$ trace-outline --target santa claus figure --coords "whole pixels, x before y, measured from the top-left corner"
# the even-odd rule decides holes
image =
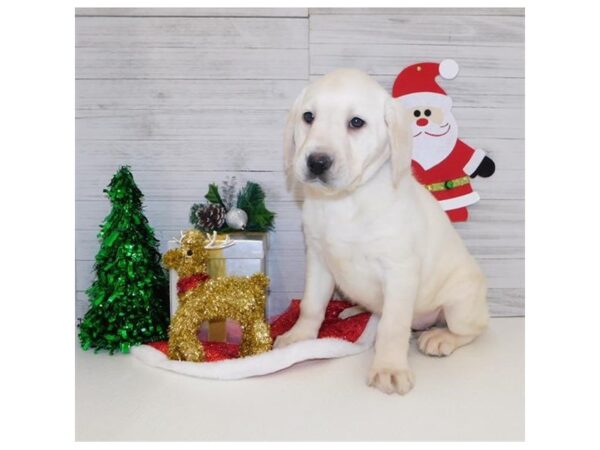
[[[452,100],[436,82],[437,75],[449,80],[455,78],[458,73],[458,64],[452,60],[443,60],[440,64],[430,62],[415,64],[404,69],[397,77],[394,83],[392,95],[400,101],[410,112],[413,136],[413,144],[412,167],[415,178],[433,194],[453,222],[466,221],[468,217],[468,211],[466,207],[477,202],[480,197],[472,188],[470,179],[477,176],[488,177],[495,172],[495,164],[482,150],[470,147],[458,138],[458,127],[452,112]]]

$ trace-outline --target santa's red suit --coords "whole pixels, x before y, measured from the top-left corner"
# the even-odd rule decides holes
[[[470,175],[473,174],[485,156],[484,152],[479,149],[473,149],[459,139],[450,153],[443,161],[428,169],[424,169],[416,160],[412,160],[412,168],[414,177],[429,190],[439,202],[441,207],[446,211],[450,219],[454,222],[467,220],[468,214],[466,206],[476,203],[480,198],[477,192],[473,191],[470,181]]]
[[[398,75],[394,83],[392,95],[400,101],[409,112],[411,117],[411,128],[413,132],[413,146],[412,165],[414,177],[431,192],[453,222],[464,221],[468,218],[467,206],[476,203],[480,196],[472,189],[470,178],[477,176],[488,177],[494,173],[495,167],[494,162],[480,149],[473,149],[458,138],[458,126],[451,110],[453,101],[435,81],[438,76],[449,80],[455,78],[458,73],[458,64],[452,60],[444,60],[440,63],[428,62],[415,64],[407,67]]]

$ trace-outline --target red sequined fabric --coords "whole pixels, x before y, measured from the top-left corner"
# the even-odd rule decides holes
[[[328,305],[323,323],[319,331],[318,338],[337,338],[346,340],[354,343],[363,333],[371,314],[366,312],[342,320],[338,316],[343,310],[354,305],[342,300],[331,300]],[[206,361],[211,362],[239,357],[239,345],[227,342],[216,342],[201,340],[205,351]],[[300,311],[300,300],[294,299],[287,310],[273,320],[270,326],[272,339],[290,330],[298,319]],[[166,354],[168,350],[168,341],[159,341],[147,344]]]
[[[164,340],[163,341],[159,341],[151,342],[146,345],[148,345],[160,351],[165,354],[169,353],[168,352],[168,341]]]
[[[237,344],[225,342],[221,342],[203,341],[202,343],[204,347],[206,361],[212,362],[221,360],[239,358],[239,345]]]
[[[348,318],[343,320],[338,318],[339,314],[347,308],[353,306],[348,302],[340,300],[331,300],[328,305],[323,323],[319,331],[318,338],[339,338],[354,342],[360,337],[370,317],[370,313],[365,312]],[[291,303],[288,309],[274,320],[271,324],[271,335],[273,339],[289,330],[296,322],[299,316],[300,310],[300,300],[294,299]]]
[[[199,273],[183,278],[179,279],[177,283],[177,294],[180,295],[194,288],[210,278],[207,273]]]

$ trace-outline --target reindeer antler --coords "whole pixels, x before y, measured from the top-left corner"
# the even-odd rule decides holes
[[[206,238],[208,242],[204,246],[205,249],[220,249],[228,247],[234,245],[235,241],[230,239],[230,235],[225,235],[225,239],[221,240],[217,240],[217,232],[213,231],[212,235],[206,232]]]
[[[180,231],[180,236],[179,238],[175,237],[172,237],[171,241],[178,243],[180,245],[181,245],[184,237],[184,232],[182,231]]]

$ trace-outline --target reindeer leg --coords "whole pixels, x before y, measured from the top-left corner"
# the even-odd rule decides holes
[[[269,328],[265,321],[257,319],[247,323],[243,324],[242,327],[243,332],[240,347],[240,357],[243,357],[263,353],[270,350],[272,346],[272,340],[270,335]]]
[[[189,302],[179,308],[172,321],[169,333],[169,351],[168,357],[171,359],[187,361],[200,362],[204,361],[205,357],[204,349],[198,338],[198,331],[200,326],[204,319],[195,315],[192,309]]]

